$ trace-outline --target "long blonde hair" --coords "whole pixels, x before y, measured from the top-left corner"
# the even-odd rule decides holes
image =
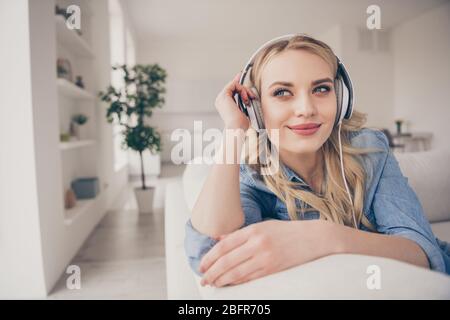
[[[293,220],[298,220],[298,213],[302,216],[308,211],[318,211],[322,219],[349,226],[353,226],[352,206],[345,188],[340,166],[339,151],[339,129],[335,126],[326,142],[321,147],[318,152],[322,153],[324,177],[324,182],[319,194],[299,189],[299,183],[290,181],[283,170],[278,170],[274,173],[263,172],[268,168],[261,165],[259,161],[255,164],[249,165],[260,173],[266,186],[281,200],[286,204],[289,216]],[[361,223],[369,229],[373,230],[374,228],[365,216],[363,211],[366,176],[359,157],[370,152],[381,151],[377,149],[364,149],[353,147],[350,142],[349,133],[362,129],[366,121],[366,114],[354,110],[351,119],[343,120],[340,131],[344,166],[344,172],[353,201],[353,207],[358,226]],[[332,71],[336,76],[337,68],[336,58],[331,48],[323,42],[304,35],[299,35],[290,39],[277,42],[263,49],[256,57],[250,75],[250,82],[261,93],[261,72],[264,66],[276,55],[286,50],[304,50],[316,54],[330,65]],[[259,159],[261,150],[253,148],[245,148],[247,151],[244,157],[247,164],[251,159]],[[273,145],[268,139],[263,147],[266,155],[273,156],[270,151]],[[251,127],[248,131],[247,137],[256,136],[255,132]],[[297,206],[297,200],[302,200],[306,206]]]

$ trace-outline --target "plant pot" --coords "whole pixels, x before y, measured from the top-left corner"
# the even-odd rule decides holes
[[[80,125],[74,122],[71,122],[70,125],[70,135],[76,140],[81,140],[80,133]]]
[[[142,213],[151,213],[153,210],[153,203],[155,187],[150,186],[145,189],[145,190],[140,187],[138,188],[134,188],[134,190],[138,206],[139,212]]]

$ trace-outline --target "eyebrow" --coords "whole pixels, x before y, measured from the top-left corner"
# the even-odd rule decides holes
[[[294,87],[294,84],[290,82],[279,81],[275,81],[268,87],[270,88],[276,85],[282,85],[288,87]],[[332,79],[327,77],[328,78],[324,78],[312,81],[311,83],[312,85],[316,85],[321,83],[330,82],[328,83],[333,83]]]

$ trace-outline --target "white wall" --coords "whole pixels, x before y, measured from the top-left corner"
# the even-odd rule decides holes
[[[204,39],[184,38],[170,38],[158,39],[154,38],[139,42],[137,57],[137,63],[157,63],[167,70],[168,75],[166,84],[167,94],[165,95],[166,103],[163,109],[155,111],[150,123],[159,129],[162,134],[163,149],[162,154],[162,161],[170,161],[170,151],[175,142],[170,142],[170,135],[174,129],[185,128],[192,131],[195,120],[201,120],[205,129],[210,127],[221,128],[222,122],[215,109],[214,104],[215,98],[227,81],[233,77],[236,72],[242,68],[241,64],[245,60],[246,52],[236,43],[218,41],[212,42]],[[247,46],[249,55],[251,49]]]
[[[429,131],[433,133],[434,137],[432,144],[432,148],[448,147],[448,138],[450,134],[450,127],[448,123],[450,116],[450,3],[448,2],[440,6],[424,13],[396,28],[393,33],[394,63],[394,86],[395,94],[394,103],[395,107],[394,116],[407,120],[408,129],[412,131]]]
[[[18,0],[13,2],[6,0],[0,0],[0,43],[13,45],[4,45],[0,51],[0,60],[2,72],[0,87],[2,100],[0,106],[1,113],[4,117],[0,127],[0,144],[1,148],[0,167],[0,298],[41,297],[45,295],[46,289],[44,276],[39,214],[39,207],[36,157],[34,135],[33,103],[31,77],[30,37],[29,30],[28,0]]]
[[[352,78],[355,95],[354,105],[356,110],[363,112],[367,114],[367,126],[371,127],[390,128],[393,124],[393,56],[392,51],[389,47],[384,50],[379,50],[375,47],[369,50],[362,50],[358,27],[343,25],[341,33],[343,38],[342,47],[343,55],[343,60]],[[375,30],[369,33],[373,36],[380,31]]]
[[[1,51],[2,70],[7,77],[2,77],[2,114],[8,114],[9,118],[0,125],[1,150],[7,157],[1,156],[0,208],[0,298],[44,298],[51,290],[83,243],[125,186],[128,180],[126,168],[115,173],[113,166],[112,127],[105,121],[105,106],[99,102],[95,105],[98,120],[97,133],[97,166],[103,189],[89,214],[83,215],[66,226],[64,219],[63,194],[61,171],[61,157],[59,147],[59,126],[56,87],[56,69],[54,11],[53,1],[18,0],[14,2],[2,0],[0,42],[14,44]],[[98,70],[93,89],[104,89],[110,82],[109,49],[108,24],[107,0],[97,0],[91,4],[96,14],[93,20],[93,50],[96,55],[95,65]]]

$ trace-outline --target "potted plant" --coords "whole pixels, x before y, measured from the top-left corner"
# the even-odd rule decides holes
[[[155,128],[148,125],[146,120],[150,119],[153,108],[161,108],[165,101],[163,95],[165,91],[164,85],[166,77],[166,71],[157,64],[151,64],[149,65],[136,65],[132,67],[126,65],[114,66],[113,70],[121,72],[123,76],[123,86],[119,89],[112,86],[108,86],[105,92],[100,92],[100,96],[101,100],[109,104],[106,115],[107,121],[111,123],[115,120],[123,127],[123,146],[126,150],[129,148],[139,153],[140,158],[141,176],[141,187],[134,189],[140,212],[151,212],[153,203],[154,191],[154,187],[150,187],[146,185],[144,169],[143,153],[147,150],[153,154],[156,154],[161,151],[161,140],[160,135]]]

